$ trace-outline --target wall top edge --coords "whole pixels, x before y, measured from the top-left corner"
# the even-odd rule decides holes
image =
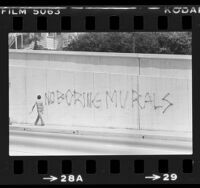
[[[133,53],[122,53],[104,52],[96,52],[70,51],[52,51],[54,50],[49,51],[45,50],[21,50],[9,49],[9,53],[12,54],[27,54],[25,55],[31,54],[38,55],[36,54],[47,55],[54,55],[52,56],[59,55],[66,55],[75,56],[73,55],[80,56],[93,56],[112,57],[118,57],[137,58],[143,58],[164,59],[175,59],[186,60],[190,60],[192,59],[192,55],[183,55],[165,54],[151,54]]]

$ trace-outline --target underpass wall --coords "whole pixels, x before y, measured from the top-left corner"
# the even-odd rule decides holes
[[[63,52],[10,50],[9,55],[9,104],[11,121],[19,123],[34,123],[37,114],[35,109],[34,113],[30,113],[32,106],[36,100],[36,96],[40,94],[44,103],[45,108],[44,113],[44,119],[47,124],[88,126],[97,127],[123,128],[149,130],[186,131],[192,131],[192,92],[191,83],[192,71],[191,56],[181,55],[136,54],[81,52]]]

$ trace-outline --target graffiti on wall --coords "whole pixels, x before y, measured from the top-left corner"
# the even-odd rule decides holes
[[[147,92],[143,94],[139,93],[135,90],[134,89],[125,91],[123,90],[114,90],[110,91],[106,90],[105,92],[95,92],[89,91],[85,92],[81,92],[74,89],[69,89],[65,92],[63,92],[59,90],[53,91],[49,91],[45,93],[45,105],[49,106],[52,105],[59,105],[65,103],[68,107],[73,106],[78,106],[82,108],[92,108],[99,109],[106,108],[104,109],[116,108],[125,109],[130,108],[135,109],[133,108],[138,108],[142,110],[147,108],[150,107],[155,111],[159,110],[164,114],[168,111],[173,104],[170,99],[170,94],[169,92],[165,93],[162,97],[159,96],[154,93]]]

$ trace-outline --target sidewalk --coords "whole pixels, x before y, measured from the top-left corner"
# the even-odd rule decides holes
[[[166,131],[162,131],[142,130],[127,129],[113,128],[102,128],[85,126],[69,125],[58,125],[48,124],[44,126],[29,124],[11,124],[13,125],[9,125],[9,129],[12,130],[20,130],[38,132],[56,133],[63,134],[77,134],[81,135],[102,136],[109,136],[126,137],[126,138],[130,137],[148,139],[172,140],[181,141],[186,141],[191,142],[192,140],[192,135],[190,132],[186,132]]]

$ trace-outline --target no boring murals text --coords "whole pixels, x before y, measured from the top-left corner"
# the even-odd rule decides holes
[[[171,101],[171,97],[169,92],[165,93],[162,97],[159,96],[154,93],[147,92],[142,94],[133,89],[131,90],[107,90],[104,92],[98,92],[86,91],[82,92],[75,89],[69,89],[65,91],[56,90],[54,91],[49,91],[45,93],[45,105],[49,106],[56,105],[66,104],[67,107],[78,106],[82,108],[108,109],[114,108],[127,109],[133,109],[138,108],[142,110],[149,108],[155,111],[159,111],[163,114],[167,113],[168,110],[174,105]]]

